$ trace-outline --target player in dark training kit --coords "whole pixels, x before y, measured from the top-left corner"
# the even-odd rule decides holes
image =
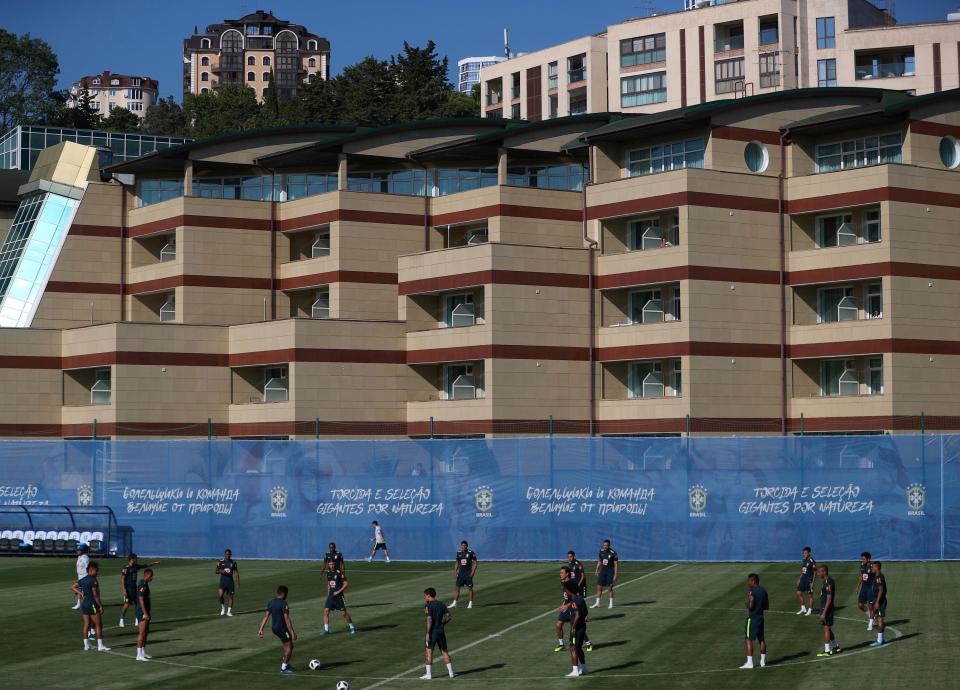
[[[860,571],[857,584],[858,608],[865,613],[868,620],[868,631],[873,629],[872,604],[871,554],[865,551],[861,555],[859,566]]]
[[[557,644],[553,652],[562,652],[565,647],[563,637],[563,628],[565,623],[573,623],[573,612],[571,606],[573,596],[568,585],[575,590],[577,586],[573,576],[572,569],[568,566],[562,566],[560,570],[561,576],[562,601],[558,611],[558,616],[556,624]],[[584,641],[586,652],[592,652],[593,648],[588,635],[585,635]],[[572,648],[574,642],[574,632],[571,627],[571,634],[570,644]]]
[[[760,586],[759,575],[751,573],[747,578],[748,586],[748,599],[746,605],[748,614],[745,626],[746,663],[739,668],[744,669],[754,669],[754,640],[759,641],[760,661],[760,667],[765,667],[766,647],[764,629],[764,611],[769,609],[769,600],[766,590]]]
[[[289,612],[289,607],[287,602],[288,590],[287,586],[279,586],[277,590],[277,596],[267,604],[266,610],[259,626],[258,637],[262,639],[264,635],[264,629],[267,619],[272,617],[271,625],[273,634],[277,636],[283,646],[283,655],[280,673],[287,674],[294,672],[290,664],[294,647],[293,643],[297,638]]]
[[[569,607],[571,614],[571,626],[572,642],[570,646],[570,656],[572,664],[572,672],[566,677],[578,677],[586,674],[586,668],[584,650],[584,645],[587,634],[587,628],[588,612],[586,603],[576,583],[568,579],[564,585],[571,596]]]
[[[217,562],[216,572],[219,576],[218,594],[221,605],[221,610],[220,615],[233,616],[233,610],[235,595],[235,590],[239,585],[240,580],[237,562],[232,557],[232,550],[225,550],[223,559]]]
[[[324,607],[324,628],[322,635],[329,635],[329,615],[331,610],[337,610],[341,611],[342,616],[349,626],[350,635],[356,634],[356,628],[347,610],[343,595],[349,584],[342,572],[337,569],[334,561],[327,561],[326,575],[328,595]]]
[[[460,545],[460,549],[456,555],[454,570],[456,577],[456,582],[452,602],[449,608],[455,608],[458,604],[461,588],[465,586],[468,590],[468,609],[472,608],[474,597],[474,584],[473,579],[478,568],[478,561],[475,552],[468,548],[468,543],[465,539]]]
[[[137,661],[148,661],[151,657],[147,652],[145,646],[147,641],[151,616],[151,607],[150,588],[149,583],[153,580],[154,572],[151,568],[146,568],[143,573],[143,577],[139,582],[136,589],[137,593],[135,616],[138,623],[138,636],[136,645],[137,651]]]
[[[872,597],[871,612],[872,618],[876,618],[878,635],[876,642],[870,644],[873,647],[879,647],[884,644],[885,616],[887,605],[887,588],[885,577],[882,573],[882,563],[875,561],[871,563],[872,574]]]
[[[597,584],[596,599],[591,608],[596,608],[600,606],[603,589],[607,588],[609,597],[608,608],[612,609],[614,605],[614,585],[618,577],[619,571],[618,553],[612,549],[610,540],[604,540],[598,555],[598,560],[596,570]]]
[[[577,559],[574,550],[569,550],[567,556],[567,565],[570,569],[573,581],[578,585],[581,596],[586,596],[586,579],[585,570],[581,562]]]
[[[133,606],[135,607],[138,600],[138,574],[141,569],[146,568],[150,568],[161,563],[156,561],[145,566],[139,564],[137,554],[130,554],[127,558],[127,564],[121,571],[123,602],[118,627],[125,627],[125,614],[129,607]]]
[[[811,553],[811,548],[808,546],[803,548],[803,558],[801,566],[801,573],[797,583],[796,595],[801,608],[796,615],[811,615],[813,608],[813,588],[817,570],[816,562]],[[807,606],[804,606],[804,597],[805,593],[808,601]]]
[[[820,620],[823,630],[824,651],[817,654],[818,657],[826,657],[842,651],[832,629],[837,598],[835,583],[833,579],[829,574],[829,568],[825,565],[819,565],[819,575],[822,581],[820,599]]]
[[[83,626],[82,624],[84,651],[91,649],[88,636],[91,626],[95,628],[98,651],[111,651],[103,643],[101,614],[103,609],[97,575],[99,565],[95,562],[90,562],[87,567],[87,575],[76,582],[72,586],[73,592],[81,597],[81,610],[83,617]]]
[[[328,551],[324,556],[324,568],[327,569],[327,563],[333,562],[337,570],[346,577],[344,559],[342,553],[337,550],[335,543],[331,542],[328,546]]]
[[[425,606],[424,611],[426,618],[425,653],[425,674],[419,678],[426,681],[432,679],[433,651],[435,647],[439,648],[446,666],[450,678],[455,677],[452,661],[448,652],[448,648],[444,626],[451,620],[452,616],[447,607],[440,601],[436,599],[436,589],[427,587],[424,591]]]

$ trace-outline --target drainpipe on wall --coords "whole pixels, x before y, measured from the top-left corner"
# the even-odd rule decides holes
[[[277,208],[278,200],[276,197],[276,173],[274,169],[267,167],[262,167],[270,174],[271,180],[270,223],[270,320],[276,320],[277,316],[277,301],[276,297],[277,279],[277,235],[278,229]],[[263,319],[266,320],[266,314]]]
[[[125,305],[126,285],[126,251],[127,229],[128,225],[127,218],[127,201],[128,189],[126,185],[120,182],[121,192],[121,199],[120,240],[120,283],[119,287],[120,303],[120,322],[126,321],[126,309]],[[91,326],[93,323],[93,315],[91,310]]]
[[[581,207],[582,239],[588,248],[588,262],[589,336],[589,344],[588,349],[590,382],[589,391],[589,433],[591,437],[595,435],[596,405],[595,331],[594,256],[598,242],[588,237],[587,212],[587,201],[586,197],[588,184],[581,171]],[[593,146],[588,146],[588,169],[591,175],[590,180],[595,179]]]
[[[787,391],[786,320],[787,316],[786,309],[785,263],[786,241],[786,210],[784,189],[786,170],[786,140],[789,134],[789,129],[781,129],[779,146],[780,158],[780,170],[778,176],[779,251],[780,256],[779,275],[780,297],[780,347],[781,381],[781,434],[785,436],[787,428]]]

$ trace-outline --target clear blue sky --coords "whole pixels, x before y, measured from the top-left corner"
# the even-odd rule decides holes
[[[433,38],[440,54],[450,57],[452,79],[456,61],[463,56],[502,54],[502,27],[509,26],[513,51],[534,50],[603,30],[609,24],[653,11],[670,11],[682,8],[682,0],[418,0],[399,2],[387,0],[309,0],[251,0],[192,2],[181,0],[95,0],[88,2],[65,0],[9,0],[3,3],[2,25],[6,30],[46,39],[60,59],[60,86],[65,88],[80,77],[107,69],[116,72],[149,76],[159,79],[162,95],[182,96],[182,39],[191,34],[196,24],[200,28],[259,9],[272,10],[277,17],[300,23],[332,42],[332,74],[370,54],[382,59],[401,50],[403,41],[421,45]],[[942,20],[960,4],[960,0],[897,0],[896,12],[899,22]]]

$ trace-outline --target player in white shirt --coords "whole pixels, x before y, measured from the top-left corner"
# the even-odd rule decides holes
[[[387,563],[389,563],[390,559],[383,531],[378,522],[375,520],[371,523],[374,529],[374,536],[373,540],[375,545],[370,555],[367,559],[368,562],[371,562],[373,558],[379,550],[383,550]]]
[[[76,571],[77,575],[77,581],[87,576],[87,570],[90,560],[88,555],[89,547],[85,545],[80,545],[77,549]],[[82,595],[78,594],[75,605],[71,609],[76,610],[81,608]]]

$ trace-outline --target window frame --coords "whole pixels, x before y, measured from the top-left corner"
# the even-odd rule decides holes
[[[816,17],[816,35],[817,49],[832,49],[836,48],[836,35],[835,16]]]
[[[459,400],[473,400],[483,398],[483,389],[476,373],[475,364],[468,362],[452,363],[443,365],[443,399],[448,401]],[[457,389],[472,389],[472,395],[457,396]],[[468,382],[460,383],[461,379],[468,379]]]
[[[105,405],[112,404],[112,371],[111,367],[102,367],[96,369],[94,373],[94,382],[91,387],[90,392],[90,405]],[[98,395],[102,397],[105,395],[106,399],[97,400]]]
[[[159,315],[160,321],[166,323],[171,322],[175,322],[177,318],[176,303],[176,293],[170,293],[159,309]]]
[[[176,235],[171,235],[168,239],[167,243],[162,247],[159,256],[160,263],[165,263],[175,261],[177,257],[176,248]]]
[[[866,357],[865,364],[866,373],[865,377],[866,393],[869,395],[884,395],[883,356],[874,356]]]
[[[835,58],[817,59],[818,88],[838,87],[836,60]]]
[[[289,372],[287,364],[280,366],[270,366],[264,367],[264,381],[262,391],[262,401],[265,403],[280,402],[289,402]],[[282,399],[270,399],[271,391],[283,391],[283,395]]]
[[[638,360],[628,362],[628,374],[627,399],[665,398],[667,390],[663,376],[663,362],[658,360]],[[647,394],[647,386],[652,386],[654,391],[659,388],[659,394]]]
[[[620,69],[652,64],[666,61],[666,34],[662,32],[620,40]],[[642,42],[643,46],[638,50],[636,46],[637,42]],[[627,46],[631,50],[624,50]]]
[[[330,293],[329,288],[322,288],[315,291],[311,305],[311,319],[330,319]],[[324,307],[323,301],[326,303]]]
[[[817,174],[862,168],[877,165],[901,164],[904,139],[902,131],[887,131],[885,133],[818,143],[815,147],[815,162]],[[825,166],[824,159],[836,159],[839,165]],[[882,141],[897,136],[897,144]],[[828,153],[823,153],[822,149],[836,149]],[[889,155],[895,150],[895,155]],[[852,158],[852,164],[847,163]]]
[[[744,85],[746,82],[746,72],[745,57],[739,56],[714,61],[715,73],[715,94],[718,95],[738,92],[737,84]],[[727,72],[728,70],[732,74],[721,75],[721,72]],[[732,68],[729,70],[725,69],[728,67]],[[739,75],[734,73],[739,71]]]
[[[635,107],[665,102],[667,101],[667,83],[666,70],[637,74],[629,74],[620,78],[620,95],[622,108]],[[625,91],[628,85],[634,87],[629,91]]]
[[[874,320],[883,318],[883,305],[882,282],[864,284],[863,291],[863,311],[865,320]],[[873,309],[875,301],[877,308]]]
[[[820,397],[854,397],[860,395],[860,384],[857,367],[856,360],[852,358],[834,358],[821,360],[820,365],[821,380],[820,385]],[[830,366],[840,362],[843,368],[837,379],[837,394],[830,393]],[[856,386],[856,392],[844,392],[845,384],[848,388],[852,385]]]
[[[856,300],[854,286],[850,285],[830,285],[817,288],[817,324],[830,324],[858,320],[859,316],[859,310]],[[833,299],[834,295],[830,294],[840,292],[838,299]],[[854,316],[849,319],[849,313],[852,308]],[[846,313],[848,318],[843,318],[840,313]],[[830,298],[828,303],[828,294]]]
[[[689,168],[703,168],[704,162],[706,141],[704,137],[692,138],[635,148],[626,151],[624,165],[626,177],[636,177]],[[645,172],[634,172],[634,166],[641,166],[645,161],[649,161],[649,170]],[[648,152],[646,157],[634,156],[642,152]],[[678,152],[673,151],[676,146],[681,146],[682,150]],[[655,161],[660,161],[661,167],[655,168]],[[682,158],[681,165],[677,166],[678,158]],[[668,147],[671,152],[663,154]]]
[[[474,298],[474,294],[469,292],[447,294],[443,296],[443,328],[461,328],[474,326],[480,322],[478,305]],[[457,323],[457,319],[469,319],[469,323]],[[459,309],[462,313],[457,313]]]

